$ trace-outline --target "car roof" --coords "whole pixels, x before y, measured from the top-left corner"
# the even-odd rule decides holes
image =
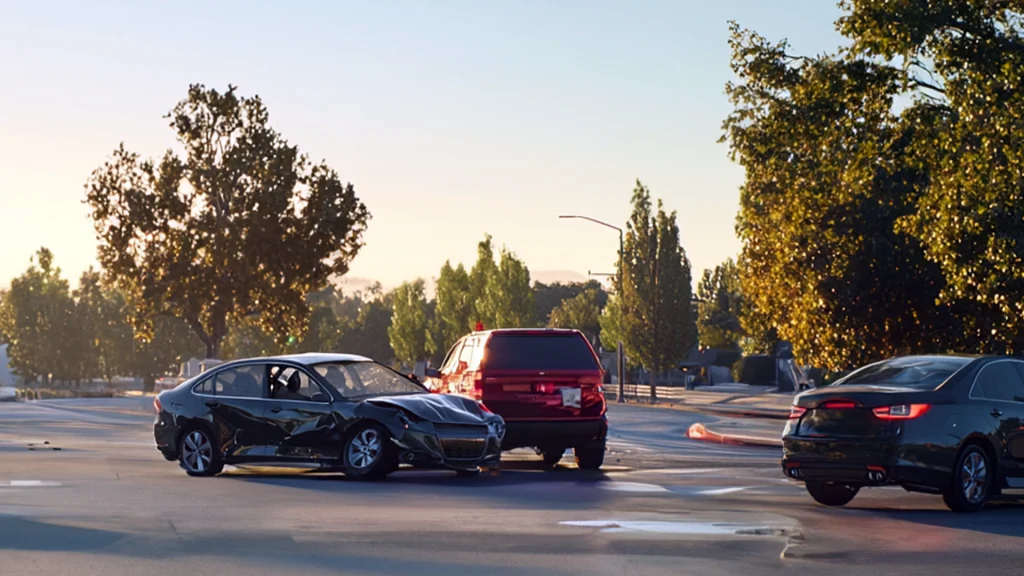
[[[370,358],[354,354],[336,353],[310,352],[312,353],[291,354],[262,357],[257,357],[245,359],[245,361],[285,361],[308,366],[326,363],[339,362],[372,362]]]
[[[495,329],[471,332],[475,335],[504,334],[517,335],[534,335],[557,334],[575,334],[580,332],[576,329],[554,328],[502,328],[500,329]]]

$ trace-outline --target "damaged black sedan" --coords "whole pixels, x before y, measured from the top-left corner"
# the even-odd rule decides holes
[[[156,396],[154,434],[157,448],[167,460],[177,461],[190,476],[212,476],[220,473],[225,465],[264,465],[313,467],[327,471],[343,471],[349,478],[380,479],[407,464],[412,467],[450,469],[467,476],[499,465],[500,445],[506,428],[503,419],[475,400],[463,396],[431,394],[415,380],[365,357],[342,354],[303,354],[232,361],[221,365]]]

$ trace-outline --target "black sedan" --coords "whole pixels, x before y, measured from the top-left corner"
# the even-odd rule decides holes
[[[451,469],[468,476],[499,464],[501,442],[505,429],[503,419],[475,400],[461,396],[431,394],[416,381],[368,358],[341,354],[304,354],[233,361],[219,366],[156,396],[154,432],[157,449],[170,461],[178,460],[189,476],[212,476],[221,472],[225,464],[270,464],[344,471],[351,478],[380,479],[405,464],[417,467]]]
[[[821,504],[840,507],[850,502],[862,487],[897,485],[909,491],[941,494],[947,506],[953,511],[970,512],[979,510],[992,497],[1007,490],[1024,488],[1024,360],[1010,357],[908,356],[883,361],[860,368],[832,385],[797,396],[783,434],[783,472],[790,478],[803,481],[810,495]]]

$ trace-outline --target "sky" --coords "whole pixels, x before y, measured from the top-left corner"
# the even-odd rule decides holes
[[[582,221],[557,219],[560,214],[581,214],[622,226],[629,217],[631,191],[638,178],[677,215],[682,239],[695,275],[740,252],[734,226],[743,171],[728,159],[727,146],[717,142],[730,107],[723,86],[734,77],[729,67],[728,20],[735,20],[773,40],[789,39],[796,54],[831,52],[842,41],[832,23],[841,14],[832,0],[596,0],[522,1],[415,0],[274,2],[253,0],[151,2],[98,0],[33,2],[0,0],[0,212],[4,221],[0,254],[0,286],[25,270],[35,250],[46,245],[71,283],[95,261],[96,241],[84,202],[84,182],[120,143],[144,156],[158,156],[175,143],[164,116],[195,82],[261,97],[269,108],[271,125],[315,160],[323,159],[353,186],[372,214],[363,248],[353,262],[349,277],[378,280],[388,287],[416,277],[432,278],[446,259],[472,265],[477,244],[486,233],[521,257],[535,274],[613,272],[619,238],[615,231]]]

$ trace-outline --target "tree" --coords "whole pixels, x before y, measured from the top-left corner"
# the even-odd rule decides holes
[[[350,184],[343,184],[335,171],[324,163],[314,164],[268,125],[268,111],[259,97],[238,97],[232,85],[225,93],[194,84],[167,117],[185,157],[168,150],[160,161],[144,160],[121,145],[104,165],[93,173],[86,186],[86,198],[100,243],[98,254],[101,265],[134,305],[136,326],[148,332],[157,314],[183,318],[205,345],[207,357],[217,357],[230,320],[254,314],[263,330],[285,339],[308,320],[307,293],[324,287],[330,277],[344,274],[359,249],[369,215]]]
[[[391,363],[396,356],[391,346],[388,331],[392,322],[393,305],[391,293],[384,294],[379,282],[366,291],[355,295],[355,300],[358,305],[358,312],[355,319],[346,316],[340,318],[340,335],[336,349],[341,352],[362,355],[386,363]]]
[[[483,301],[477,303],[483,317],[490,319],[490,323],[484,326],[497,328],[535,327],[533,293],[531,289],[529,271],[525,264],[507,249],[503,247],[497,268],[488,278]]]
[[[491,235],[487,234],[484,239],[478,245],[478,255],[477,260],[470,272],[470,298],[473,304],[473,312],[476,317],[472,319],[472,323],[481,322],[487,328],[493,327],[495,319],[487,301],[487,289],[492,277],[498,272],[495,261]]]
[[[624,342],[624,335],[622,327],[622,311],[621,298],[617,295],[611,295],[608,300],[598,319],[600,327],[600,342],[603,347],[610,350],[617,350],[619,342]]]
[[[898,117],[892,108],[906,81],[903,70],[865,58],[830,56],[799,58],[789,54],[786,42],[772,43],[733,24],[730,44],[733,51],[732,67],[740,81],[726,86],[734,111],[723,124],[732,155],[745,169],[736,230],[743,244],[739,280],[745,298],[743,323],[749,334],[762,339],[774,331],[779,338],[790,341],[802,361],[836,371],[900,353],[942,351],[959,346],[964,331],[953,306],[935,304],[945,282],[940,267],[926,260],[919,240],[896,229],[897,222],[915,212],[917,199],[927,187],[931,172],[914,160],[915,140],[930,130],[928,115],[911,110]]]
[[[1024,4],[994,0],[889,3],[879,0],[845,0],[841,5],[847,13],[839,20],[839,30],[852,40],[857,57],[884,61],[901,70],[902,90],[915,101],[903,115],[926,129],[916,131],[911,156],[930,176],[912,211],[902,214],[896,227],[921,242],[927,259],[939,267],[944,279],[940,294],[941,302],[954,308],[970,302],[951,329],[970,334],[981,351],[1016,353],[1024,351],[1024,251],[1024,154],[1024,30],[1021,26]]]
[[[706,269],[697,287],[698,333],[701,344],[710,348],[738,348],[744,333],[739,318],[742,306],[742,294],[738,269],[734,261],[730,258],[712,270]]]
[[[438,341],[433,343],[432,349],[443,354],[468,331],[472,329],[474,302],[472,293],[470,277],[461,263],[456,268],[452,268],[448,260],[442,267],[435,286],[436,311],[434,316],[436,325],[434,332]]]
[[[40,248],[34,257],[27,272],[12,280],[10,289],[4,293],[0,307],[0,335],[7,346],[8,363],[14,372],[27,381],[34,381],[41,376],[49,384],[51,374],[59,380],[66,380],[77,376],[74,372],[79,359],[68,346],[70,333],[68,329],[74,314],[74,302],[71,297],[67,281],[60,277],[60,269],[54,266],[53,255],[47,248]]]
[[[90,268],[81,277],[78,288],[74,294],[76,301],[76,314],[80,339],[86,346],[84,369],[81,375],[86,378],[99,376],[109,382],[116,376],[134,375],[134,334],[128,321],[129,315],[123,295],[105,283],[100,274]]]
[[[410,365],[426,358],[428,343],[427,303],[425,297],[425,283],[421,278],[411,282],[404,283],[394,290],[392,297],[392,322],[388,330],[389,340],[397,361]]]
[[[152,332],[137,334],[134,340],[133,374],[143,379],[143,390],[148,392],[153,390],[157,377],[173,371],[181,363],[202,350],[205,346],[186,323],[180,319],[168,316],[159,316],[154,319]]]
[[[596,302],[599,310],[603,310],[608,301],[608,293],[597,280],[589,280],[585,282],[558,283],[546,284],[537,281],[533,286],[535,309],[535,315],[539,325],[548,325],[552,311],[566,300],[571,299],[586,291],[591,290],[595,291],[597,298]]]
[[[656,400],[656,374],[672,368],[687,355],[696,343],[696,329],[692,300],[690,264],[680,243],[675,212],[666,214],[659,199],[657,213],[652,215],[650,193],[638,180],[633,193],[633,210],[625,233],[621,309],[621,328],[627,353],[650,371],[651,399]]]
[[[570,328],[579,330],[584,333],[591,342],[595,344],[602,327],[599,322],[600,312],[598,301],[599,297],[597,290],[588,289],[571,298],[565,300],[551,311],[547,325],[554,328]]]

